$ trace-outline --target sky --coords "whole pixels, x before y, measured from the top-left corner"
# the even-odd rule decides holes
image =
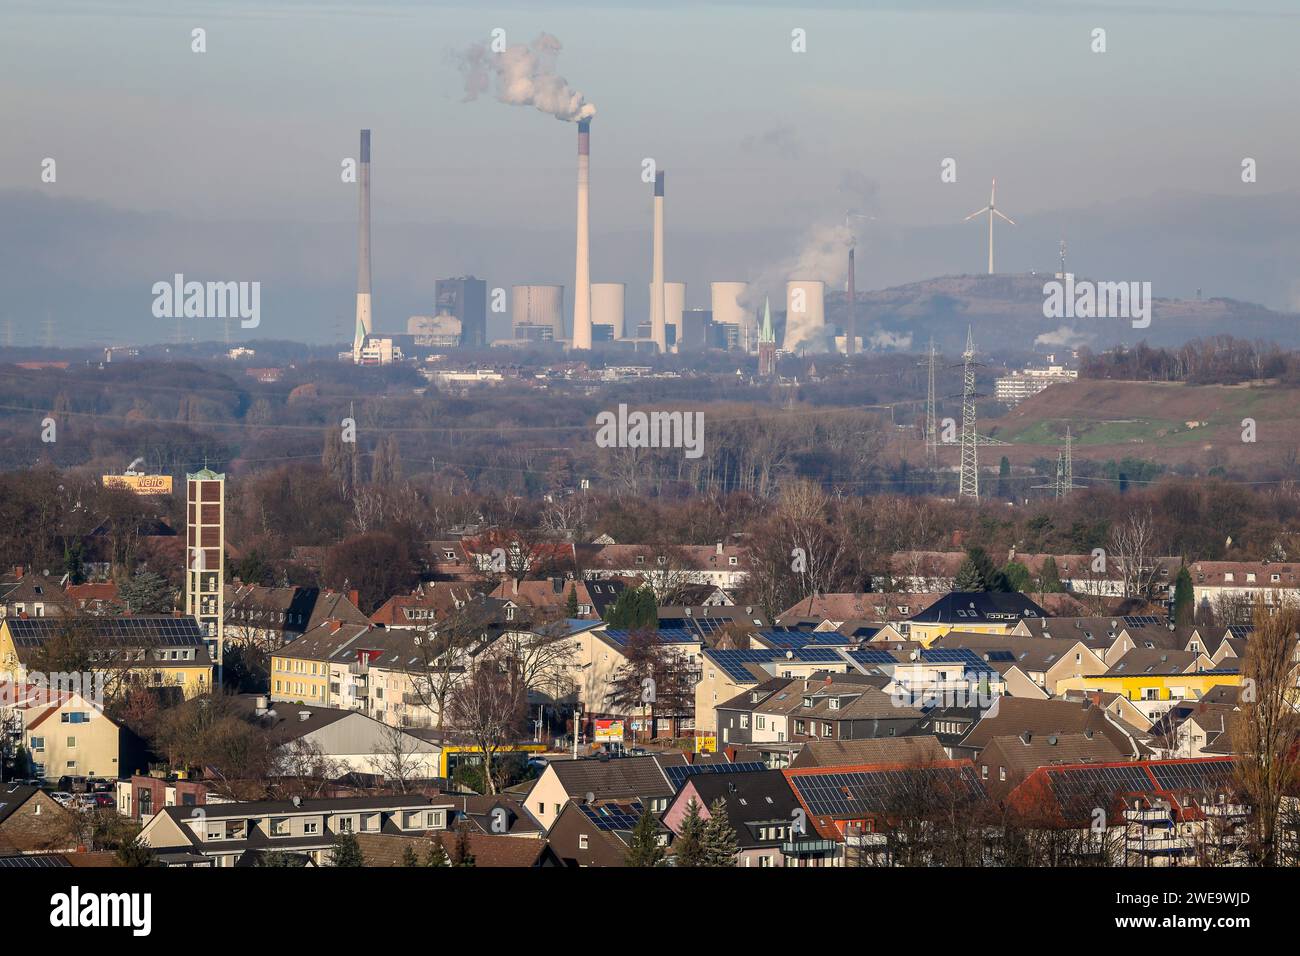
[[[358,129],[373,129],[374,286],[376,329],[402,332],[408,315],[431,313],[434,279],[473,272],[493,287],[532,282],[572,284],[575,127],[527,106],[507,105],[488,93],[468,101],[457,56],[500,29],[511,46],[547,33],[561,41],[556,72],[597,107],[592,133],[592,280],[627,282],[630,320],[647,310],[651,192],[640,176],[647,157],[667,172],[667,279],[688,282],[687,307],[707,307],[710,280],[772,280],[805,256],[809,237],[842,224],[850,207],[877,218],[855,220],[862,290],[985,268],[986,226],[961,219],[987,203],[991,178],[998,178],[998,207],[1017,221],[996,235],[998,271],[1054,270],[1062,236],[1071,270],[1103,279],[1151,280],[1155,296],[1223,295],[1300,311],[1300,129],[1294,121],[1300,7],[1288,0],[1155,0],[1134,4],[1075,2],[662,2],[535,4],[223,0],[6,0],[0,39],[0,324],[0,341],[37,345],[48,318],[66,343],[167,340],[176,323],[152,317],[152,284],[182,271],[188,279],[262,282],[262,325],[233,335],[338,342],[350,336],[356,269],[356,186],[341,181],[340,162],[357,154]],[[221,333],[194,319],[181,334],[210,339]],[[192,29],[207,31],[207,53],[191,52]],[[1243,158],[1257,161],[1257,182],[1241,182]],[[943,159],[956,159],[956,182],[940,182]],[[56,160],[57,181],[41,182],[43,159]],[[1092,52],[1094,28],[1106,30],[1106,53]],[[793,30],[806,31],[806,53],[791,50]]]

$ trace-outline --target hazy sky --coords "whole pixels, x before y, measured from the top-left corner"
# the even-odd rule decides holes
[[[598,106],[592,134],[593,279],[628,282],[628,312],[644,311],[649,267],[649,188],[639,178],[645,156],[668,171],[668,278],[688,281],[688,306],[707,306],[707,281],[751,277],[796,254],[807,229],[838,221],[851,205],[880,217],[860,226],[861,288],[878,288],[942,273],[981,272],[986,255],[983,226],[959,221],[987,201],[990,177],[999,178],[998,204],[1020,224],[999,231],[998,271],[1051,270],[1064,233],[1073,269],[1102,278],[1152,279],[1156,295],[1225,294],[1285,309],[1300,306],[1300,133],[1294,118],[1300,7],[1292,0],[1152,0],[1138,5],[1079,2],[718,3],[313,3],[270,0],[6,0],[0,39],[0,283],[7,289],[0,317],[30,328],[51,312],[65,335],[83,340],[166,339],[149,313],[151,283],[183,270],[191,278],[263,281],[263,336],[325,340],[349,329],[355,274],[355,187],[340,182],[340,160],[356,155],[358,128],[373,128],[375,305],[379,329],[402,330],[407,315],[429,311],[435,277],[473,272],[500,286],[529,281],[572,283],[574,125],[485,96],[467,103],[454,55],[501,27],[512,45],[548,32],[563,41],[557,72]],[[1242,157],[1258,160],[1258,183],[1241,183]],[[942,158],[957,159],[957,183],[940,183]],[[192,28],[207,29],[207,53],[190,52]],[[42,158],[57,160],[57,183],[40,182]],[[791,29],[807,30],[807,53],[791,52]],[[1106,29],[1107,53],[1090,51],[1093,28]]]

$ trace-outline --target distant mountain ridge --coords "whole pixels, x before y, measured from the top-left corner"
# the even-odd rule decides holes
[[[866,346],[922,351],[932,334],[938,349],[950,355],[964,347],[967,326],[971,326],[977,348],[986,351],[1002,348],[1053,350],[1086,346],[1096,350],[1146,341],[1150,344],[1175,347],[1196,338],[1225,334],[1247,339],[1267,339],[1285,347],[1300,347],[1300,316],[1228,298],[1162,299],[1155,288],[1150,326],[1136,329],[1125,319],[1058,319],[1043,317],[1044,283],[1054,279],[1053,274],[947,275],[875,291],[858,292],[858,330]],[[828,322],[842,323],[846,316],[847,294],[837,292],[828,298]],[[1076,280],[1108,281],[1103,277],[1076,276]]]

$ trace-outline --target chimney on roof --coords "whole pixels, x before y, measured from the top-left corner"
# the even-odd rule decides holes
[[[352,604],[359,607],[360,602],[359,599],[359,589],[350,589],[347,593],[348,597]]]
[[[518,579],[512,577],[512,594],[517,595],[518,593]]]
[[[298,712],[298,720],[301,722],[305,722],[310,719],[312,713],[308,710],[302,710]]]
[[[341,629],[343,622],[339,619],[333,618],[328,621],[331,634],[336,633]]]
[[[724,550],[724,546],[722,541],[718,541],[716,544],[716,555],[722,555]]]
[[[16,578],[21,579],[24,573],[24,568],[21,564],[13,567],[13,573]]]

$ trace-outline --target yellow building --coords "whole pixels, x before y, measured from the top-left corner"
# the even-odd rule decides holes
[[[938,638],[954,630],[986,635],[1011,633],[1023,620],[1047,618],[1047,612],[1023,594],[1016,592],[952,592],[939,599],[923,611],[896,627],[909,640],[920,643],[927,648]]]
[[[1165,702],[1183,700],[1198,700],[1215,685],[1240,686],[1243,678],[1238,671],[1215,670],[1183,673],[1169,673],[1099,674],[1061,679],[1057,685],[1057,694],[1063,696],[1073,691],[1115,693],[1130,701]]]
[[[111,699],[137,686],[177,690],[185,699],[209,692],[213,685],[213,664],[205,638],[193,617],[156,616],[126,617],[62,616],[55,618],[6,618],[0,621],[0,670],[20,682],[31,680],[42,669],[42,650],[51,649],[56,662],[63,652],[57,645],[64,644],[68,653],[88,655],[93,673],[103,675],[104,693]]]

